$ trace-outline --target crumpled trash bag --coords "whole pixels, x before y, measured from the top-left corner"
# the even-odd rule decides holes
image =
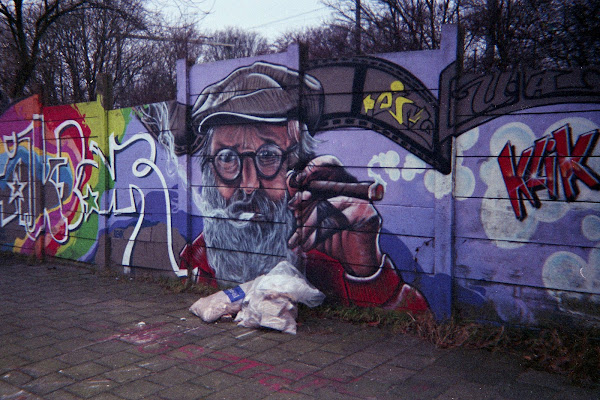
[[[296,329],[297,307],[290,297],[283,293],[268,291],[260,291],[256,288],[266,276],[260,276],[254,280],[252,285],[242,303],[241,308],[235,319],[238,323],[238,325],[250,328],[266,327],[294,334],[296,333]]]
[[[290,262],[283,261],[278,264],[267,274],[256,278],[246,292],[246,296],[243,301],[241,310],[235,318],[239,325],[251,328],[262,326],[294,334],[296,333],[296,320],[298,313],[296,303],[301,302],[310,307],[315,307],[323,302],[325,295],[311,285],[297,269]]]
[[[284,294],[290,298],[294,302],[300,302],[312,308],[321,304],[326,296],[308,282],[304,276],[300,273],[296,267],[286,260],[279,263],[256,284],[256,290],[263,292],[272,292]]]
[[[252,286],[253,282],[251,281],[235,287],[218,292],[206,297],[201,298],[190,307],[189,311],[199,317],[204,321],[209,323],[217,320],[224,315],[238,313],[241,309],[243,300],[246,294],[246,291]]]

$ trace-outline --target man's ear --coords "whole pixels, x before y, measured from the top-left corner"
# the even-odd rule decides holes
[[[300,125],[298,120],[288,120],[287,127],[288,134],[292,141],[292,143],[299,143],[301,134],[300,129]]]

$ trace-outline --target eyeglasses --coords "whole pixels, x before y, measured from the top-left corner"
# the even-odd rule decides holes
[[[220,150],[213,156],[208,157],[207,161],[212,163],[218,176],[226,183],[231,183],[239,178],[242,172],[243,166],[243,157],[252,157],[258,176],[263,179],[273,179],[279,172],[284,161],[291,152],[295,150],[296,145],[291,146],[288,150],[284,151],[275,144],[265,144],[259,148],[256,152],[249,152],[239,153],[235,150],[231,148],[224,148]]]

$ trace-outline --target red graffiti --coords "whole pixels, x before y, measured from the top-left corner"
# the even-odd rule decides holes
[[[319,376],[319,373],[292,369],[278,365],[257,361],[226,352],[192,344],[182,344],[184,335],[202,327],[190,328],[174,327],[164,322],[150,325],[144,325],[111,335],[95,343],[99,343],[114,340],[120,340],[135,345],[137,350],[141,353],[152,354],[161,353],[160,358],[167,360],[176,360],[202,366],[212,370],[225,370],[231,374],[254,380],[274,392],[283,394],[294,393],[309,388],[318,389],[326,386],[341,394],[352,394],[348,389],[349,385],[359,380],[361,378],[342,378]],[[215,363],[219,360],[223,363]]]
[[[552,134],[535,141],[533,146],[525,149],[517,160],[514,153],[514,148],[509,140],[498,156],[498,161],[513,209],[517,219],[524,220],[527,215],[524,201],[526,198],[535,209],[541,207],[541,203],[536,191],[546,189],[550,199],[554,200],[558,198],[559,183],[560,181],[566,201],[575,201],[579,193],[578,180],[582,182],[591,189],[600,190],[600,176],[586,165],[587,158],[593,150],[600,135],[600,130],[594,130],[580,135],[574,146],[570,127],[568,124],[552,132]]]

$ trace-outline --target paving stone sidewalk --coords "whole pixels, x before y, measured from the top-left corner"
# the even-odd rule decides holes
[[[154,283],[121,280],[96,274],[87,269],[62,264],[28,265],[18,260],[0,260],[0,399],[388,399],[536,399],[600,399],[600,391],[569,386],[563,377],[524,369],[516,359],[505,354],[463,349],[441,350],[417,338],[330,320],[309,320],[299,326],[297,336],[274,331],[245,329],[230,321],[207,325],[187,311],[198,295],[169,293]]]

